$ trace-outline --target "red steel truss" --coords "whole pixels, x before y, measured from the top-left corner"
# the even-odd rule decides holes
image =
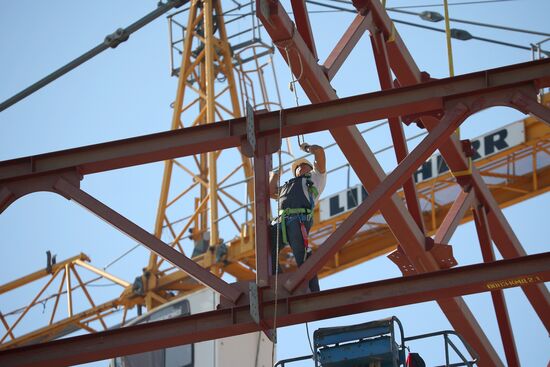
[[[434,81],[419,70],[384,10],[376,0],[359,0],[354,3],[359,13],[324,64],[318,65],[313,36],[304,1],[293,1],[297,30],[279,1],[258,0],[259,18],[293,71],[313,105],[249,116],[253,124],[253,141],[245,118],[0,162],[0,213],[18,198],[35,191],[51,191],[77,202],[203,283],[221,294],[225,309],[184,318],[100,333],[0,352],[0,365],[67,365],[269,328],[273,315],[269,252],[266,228],[269,199],[266,186],[271,152],[277,149],[279,138],[329,129],[369,194],[368,198],[347,218],[308,261],[294,273],[281,275],[280,308],[277,324],[282,326],[346,314],[436,299],[453,326],[478,353],[480,366],[504,366],[502,362],[460,295],[491,290],[508,365],[518,365],[518,359],[501,288],[521,286],[544,325],[550,332],[550,296],[543,283],[550,278],[549,253],[527,256],[477,170],[471,164],[469,142],[459,142],[453,132],[472,114],[493,106],[508,106],[536,116],[550,124],[550,110],[537,102],[536,95],[540,88],[550,86],[550,59],[542,60]],[[83,175],[239,146],[255,160],[255,192],[258,307],[264,318],[256,325],[249,314],[250,301],[244,284],[228,284],[79,188]],[[390,257],[408,277],[306,295],[301,288],[355,233],[377,211],[381,212],[400,245]],[[426,237],[411,174],[438,148],[462,189],[434,238]],[[329,83],[366,29],[370,34],[382,91],[339,100]],[[485,264],[443,271],[456,264],[448,242],[463,215],[472,205]],[[388,118],[399,165],[387,177],[354,124]],[[405,145],[401,120],[416,120],[430,132],[410,154]],[[491,241],[495,244],[505,260],[495,263]],[[404,187],[406,204],[397,197],[396,191]]]
[[[416,194],[407,183],[414,170],[404,164],[415,164],[413,155],[422,156],[421,148],[429,150],[428,136],[404,161],[399,128],[397,120],[390,120],[399,165],[386,181],[382,169],[356,130],[352,128],[331,130],[333,136],[364,186],[371,195],[327,240],[310,262],[300,268],[284,286],[288,289],[293,289],[304,279],[308,279],[320,268],[319,264],[336,252],[359,226],[354,220],[367,220],[375,205],[381,212],[400,245],[391,259],[399,258],[398,264],[410,273],[434,271],[450,265],[455,261],[452,257],[436,250],[444,247],[426,238],[415,206]],[[389,69],[396,75],[398,84],[402,86],[418,84],[429,80],[429,76],[419,70],[384,9],[377,0],[358,0],[353,2],[364,21],[355,20],[331,54],[329,62],[345,58],[358,38],[350,36],[357,33],[357,24],[364,24],[369,30],[382,89],[392,88]],[[280,3],[275,0],[257,0],[258,16],[295,75],[300,75],[300,84],[312,102],[332,100],[337,98],[329,82],[333,72],[327,76],[306,47]],[[475,193],[488,209],[489,223],[502,238],[493,237],[495,242],[504,257],[521,256],[525,253],[475,168],[472,169],[456,137],[442,134],[436,143],[450,169],[454,172],[465,191],[473,182]],[[444,111],[414,116],[414,112],[408,112],[415,117],[423,117],[420,122],[431,131],[441,133],[441,122],[457,126],[472,113],[492,105],[512,106],[525,112],[527,105],[549,124],[548,110],[536,102],[536,86],[526,86],[524,91],[518,90],[523,87],[518,84],[508,90],[482,98],[468,93],[457,101],[444,100]],[[462,298],[439,300],[439,304],[453,326],[479,353],[481,366],[503,366],[502,362]],[[543,285],[523,289],[528,298],[546,327],[550,332],[550,295]],[[397,199],[392,190],[385,190],[387,184],[404,188],[409,211]],[[492,82],[483,83],[487,88]],[[400,170],[401,178],[396,174]]]

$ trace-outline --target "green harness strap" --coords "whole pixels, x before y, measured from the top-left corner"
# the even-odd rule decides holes
[[[312,210],[307,208],[286,208],[288,209],[283,209],[279,211],[279,215],[281,216],[281,226],[282,238],[283,244],[288,245],[289,245],[288,238],[287,239],[286,220],[286,216],[291,215],[303,214],[312,215]]]
[[[305,175],[306,179],[306,183],[311,204],[311,208],[291,208],[283,209],[279,211],[279,216],[281,216],[282,236],[282,240],[284,245],[289,245],[287,236],[286,223],[286,216],[289,215],[306,214],[310,217],[312,215],[315,203],[314,201],[319,195],[318,189],[314,186],[311,180],[311,175]]]

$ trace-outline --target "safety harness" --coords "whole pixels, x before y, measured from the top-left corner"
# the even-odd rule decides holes
[[[279,210],[279,214],[281,222],[282,241],[284,245],[289,245],[287,236],[286,223],[289,218],[287,218],[297,216],[300,221],[300,225],[305,248],[309,250],[309,245],[307,233],[303,219],[304,215],[307,221],[311,220],[313,215],[313,211],[315,204],[315,198],[320,194],[311,179],[311,175],[307,174],[306,175],[294,178],[288,182],[285,186],[296,182],[305,178],[309,199],[309,207],[287,208]],[[301,181],[300,182],[300,192],[302,192]]]

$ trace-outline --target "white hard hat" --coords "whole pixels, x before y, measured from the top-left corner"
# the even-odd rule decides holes
[[[304,158],[300,158],[293,162],[291,167],[293,175],[296,176],[296,170],[301,164],[305,164],[309,165],[312,169],[314,168],[312,164],[306,159]]]

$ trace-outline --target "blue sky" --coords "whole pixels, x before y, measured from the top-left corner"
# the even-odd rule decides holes
[[[162,131],[169,128],[171,117],[170,103],[174,100],[177,80],[169,75],[168,22],[162,17],[133,35],[128,42],[107,51],[14,106],[0,113],[0,160],[8,159]],[[4,100],[101,42],[105,36],[120,27],[124,27],[154,9],[156,1],[110,1],[80,2],[55,0],[46,2],[30,1],[0,1],[0,100]],[[0,277],[0,284],[45,267],[45,250],[51,250],[61,260],[85,251],[95,265],[102,268],[136,243],[72,203],[53,194],[37,193],[19,200],[0,216],[0,258],[5,259]],[[153,229],[162,175],[162,162],[138,167],[86,176],[81,187],[149,231]],[[450,13],[453,18],[534,30],[550,33],[548,18],[550,3],[546,0],[516,0],[508,2],[450,6]],[[545,366],[550,357],[548,334],[518,289],[505,291],[522,364],[526,366]],[[550,195],[546,194],[503,210],[528,254],[547,251],[550,234],[546,212],[550,204]],[[436,303],[429,303],[316,322],[309,325],[310,332],[320,327],[364,322],[393,315],[402,319],[408,335],[451,328]],[[453,40],[455,74],[461,74],[531,60],[531,52],[472,40],[465,42]],[[397,28],[419,66],[436,78],[448,77],[447,55],[444,34],[397,24]],[[340,98],[379,89],[368,37],[363,37],[340,72],[332,82]],[[397,268],[384,256],[320,281],[322,289],[399,276]],[[326,57],[353,17],[350,13],[312,13],[312,24],[321,63]],[[523,117],[517,111],[501,108],[481,113],[469,119],[461,130],[462,137],[473,137]],[[279,329],[278,359],[308,354],[309,349],[304,325]],[[489,294],[465,297],[498,352],[503,355]],[[460,227],[451,242],[460,264],[478,263],[481,258],[472,223]],[[541,41],[544,37],[452,23],[474,35],[526,46]],[[141,247],[108,270],[130,282],[148,262],[148,252]],[[286,87],[289,81],[288,69],[278,54],[275,59],[284,107],[295,106],[294,96]],[[30,301],[29,293],[22,290],[0,299],[0,310],[5,313]],[[377,132],[366,137],[373,150],[386,146],[389,140],[387,132]],[[336,176],[329,179],[325,195],[345,188],[344,178]],[[306,136],[307,142],[325,145],[333,142],[328,132]],[[423,1],[387,0],[387,6],[435,4],[443,1]],[[106,300],[117,296],[120,291],[117,287],[101,288],[99,297]],[[328,169],[346,162],[336,150],[328,158]],[[386,171],[396,166],[390,153],[378,157]],[[42,313],[38,310],[20,330],[31,330]],[[415,17],[393,13],[394,18],[421,23]],[[442,7],[431,6],[411,11],[436,10],[442,12]],[[299,104],[308,104],[307,98],[299,90]],[[442,29],[444,24],[423,23]],[[83,296],[78,307],[87,308]],[[96,362],[95,366],[106,366],[107,362]],[[409,136],[418,131],[406,129]],[[436,350],[427,354],[436,358]],[[223,2],[224,9],[233,6]],[[322,10],[311,5],[309,10]],[[352,184],[358,181],[352,176]]]

